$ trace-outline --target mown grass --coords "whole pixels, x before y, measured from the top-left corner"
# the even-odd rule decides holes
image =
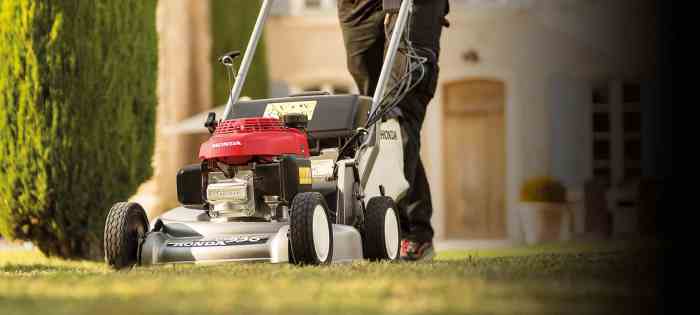
[[[0,314],[278,314],[474,314],[651,313],[659,307],[656,289],[659,284],[660,246],[613,243],[579,243],[474,251],[452,251],[440,253],[435,261],[430,263],[375,263],[363,262],[323,267],[296,267],[288,265],[257,264],[232,264],[207,266],[177,265],[133,269],[127,272],[114,272],[97,262],[80,262],[46,258],[36,252],[0,252]]]

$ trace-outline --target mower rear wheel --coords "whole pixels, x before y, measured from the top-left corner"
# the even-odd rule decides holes
[[[293,199],[290,218],[290,262],[300,265],[314,265],[327,264],[332,261],[333,251],[333,243],[332,224],[329,218],[328,207],[322,194],[315,192],[300,193]]]
[[[141,242],[148,230],[148,220],[144,210],[138,203],[121,202],[113,205],[107,216],[104,233],[104,240],[105,260],[109,266],[115,269],[121,269],[130,267],[139,262],[139,247]]]
[[[399,249],[401,236],[399,218],[394,202],[391,198],[383,196],[378,196],[370,199],[366,206],[365,221],[362,231],[362,235],[363,251],[365,258],[373,261],[384,260],[393,261],[399,259]]]

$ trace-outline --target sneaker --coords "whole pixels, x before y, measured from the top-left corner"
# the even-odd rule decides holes
[[[435,255],[433,244],[429,241],[425,242],[420,242],[412,241],[407,239],[403,239],[401,243],[401,248],[400,259],[408,261],[428,261],[433,259]]]

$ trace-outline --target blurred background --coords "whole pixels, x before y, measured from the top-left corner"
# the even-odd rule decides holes
[[[558,239],[623,237],[655,234],[659,226],[655,207],[663,189],[663,179],[671,174],[670,160],[659,148],[663,125],[659,107],[668,102],[661,97],[659,81],[659,29],[656,3],[651,1],[533,0],[511,1],[453,0],[448,18],[452,25],[443,32],[438,91],[428,110],[422,134],[422,154],[431,185],[434,207],[433,223],[437,240],[496,240],[520,242],[526,239],[527,220],[520,204],[525,183],[532,179],[551,178],[566,187],[567,209],[538,218],[550,231],[541,237]],[[203,124],[207,111],[222,111],[230,85],[223,67],[215,62],[217,56],[229,50],[244,49],[258,9],[259,1],[160,1],[157,10],[159,52],[157,140],[154,160],[155,174],[132,199],[143,203],[152,217],[177,204],[174,175],[181,166],[195,161],[199,143],[208,136]],[[259,50],[243,95],[254,98],[286,96],[293,93],[322,90],[337,94],[358,92],[345,66],[345,54],[336,11],[336,0],[277,0],[265,31],[264,44]]]
[[[671,109],[670,21],[664,19],[662,1],[630,0],[451,0],[450,26],[442,32],[439,85],[423,126],[421,152],[431,186],[434,210],[432,221],[441,249],[476,241],[509,244],[573,240],[663,237],[664,223],[659,206],[671,175]],[[103,219],[110,204],[125,197],[143,204],[151,219],[177,205],[175,175],[179,168],[196,161],[200,144],[209,136],[203,124],[208,112],[222,113],[232,82],[216,57],[232,50],[244,50],[260,7],[260,0],[187,0],[81,3],[69,1],[31,2],[3,0],[0,17],[0,58],[11,61],[0,65],[0,169],[5,175],[0,182],[0,233],[9,238],[36,241],[45,253],[68,257],[101,258]],[[346,58],[334,0],[276,0],[242,95],[249,98],[275,98],[306,91],[325,91],[336,94],[357,93],[357,89],[346,68]]]
[[[449,27],[442,31],[439,84],[422,129],[422,157],[431,187],[437,256],[434,263],[377,264],[368,262],[299,268],[268,264],[176,265],[160,268],[135,268],[128,272],[110,272],[104,261],[104,220],[113,203],[129,199],[143,204],[151,220],[177,205],[176,172],[186,164],[196,163],[200,144],[210,136],[203,125],[209,111],[221,116],[232,82],[216,59],[226,52],[245,49],[261,0],[0,0],[0,314],[142,314],[242,313],[257,314],[307,313],[322,314],[643,314],[664,311],[664,252],[668,246],[666,217],[678,209],[668,207],[668,188],[672,174],[672,1],[634,0],[450,0]],[[242,94],[251,99],[284,97],[298,92],[323,90],[334,94],[358,93],[347,67],[335,0],[276,0]]]

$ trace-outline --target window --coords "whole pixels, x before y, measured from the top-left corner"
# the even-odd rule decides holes
[[[592,140],[593,176],[612,184],[622,180],[641,176],[642,143],[641,134],[642,127],[641,102],[641,87],[639,83],[623,82],[610,82],[593,88],[591,97],[592,105],[592,123],[591,130],[593,134]]]
[[[610,92],[607,86],[600,86],[593,89],[592,94],[593,111],[592,115],[593,147],[593,176],[603,180],[610,183],[612,174],[611,167],[611,129],[610,96]]]
[[[594,140],[593,151],[594,161],[599,162],[609,162],[611,154],[610,151],[610,140]]]
[[[638,177],[642,175],[641,165],[642,155],[641,132],[642,125],[641,104],[641,86],[637,83],[624,83],[622,87],[623,108],[621,117],[622,121],[623,156],[624,178]]]
[[[593,132],[596,133],[606,133],[610,132],[610,124],[609,113],[599,112],[594,112],[593,115]]]

